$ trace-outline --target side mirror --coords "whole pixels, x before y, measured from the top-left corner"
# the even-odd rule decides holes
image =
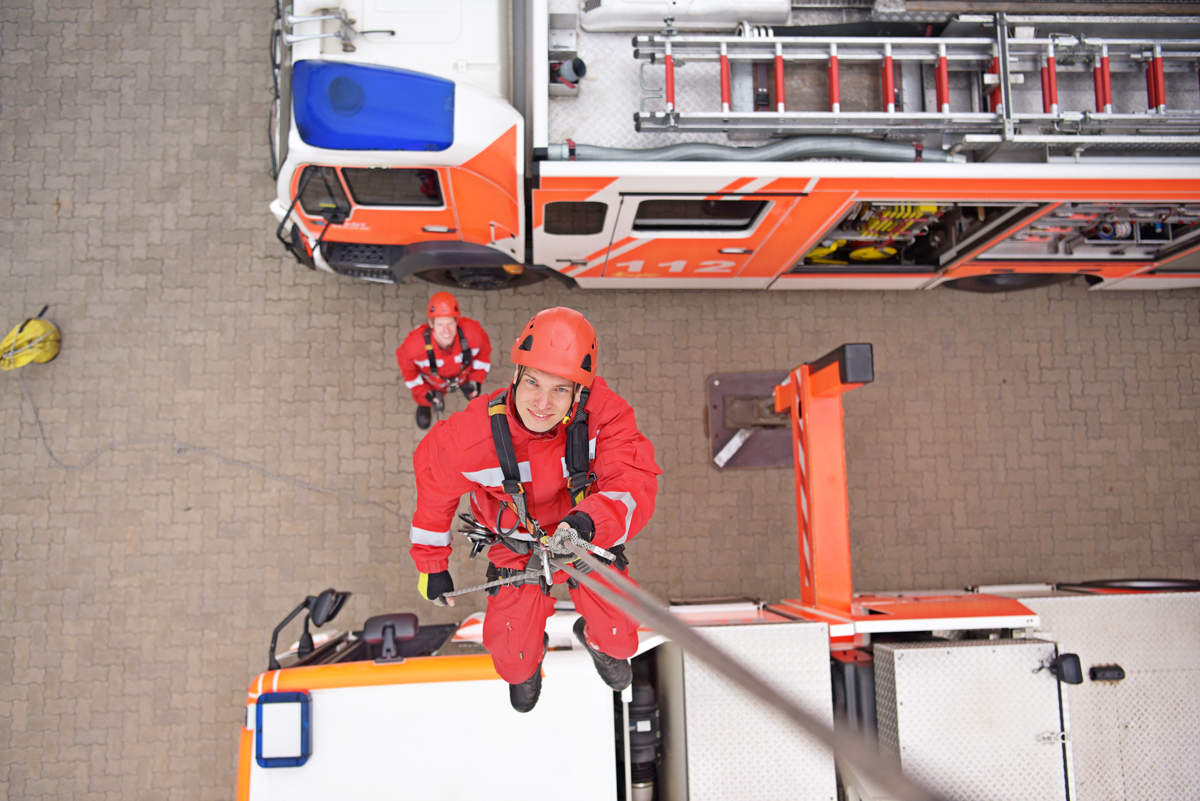
[[[382,645],[381,661],[393,661],[400,659],[396,645],[400,642],[411,640],[416,637],[419,629],[417,616],[411,613],[376,615],[365,622],[362,639],[369,645]]]
[[[345,592],[339,592],[331,588],[320,593],[315,599],[309,598],[311,621],[318,628],[333,620],[339,612],[351,593]]]
[[[1050,669],[1060,682],[1075,685],[1083,684],[1083,673],[1078,655],[1071,653],[1066,653],[1058,656],[1051,665]]]
[[[307,609],[309,613],[305,620],[305,629],[300,645],[300,652],[312,653],[312,640],[308,630],[308,623],[310,619],[315,626],[320,627],[335,617],[352,593],[340,592],[330,588],[315,596],[309,596],[290,613],[273,631],[270,644],[268,670],[279,670],[280,665],[275,655],[279,632],[296,616]]]

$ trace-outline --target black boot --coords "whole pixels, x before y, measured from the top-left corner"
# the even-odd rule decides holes
[[[510,703],[517,712],[526,713],[530,711],[535,707],[540,696],[542,681],[542,660],[539,660],[538,666],[531,677],[519,684],[510,684]],[[548,635],[544,635],[543,641],[544,645],[543,661],[546,646],[548,645]]]
[[[416,413],[416,423],[419,429],[425,430],[430,428],[432,420],[431,408],[424,406],[418,406]]]
[[[535,707],[540,695],[542,680],[542,674],[541,663],[530,678],[519,684],[510,684],[510,703],[517,712],[526,713],[530,711]]]
[[[590,645],[587,641],[585,633],[586,622],[581,616],[575,624],[573,630],[576,637],[590,653],[600,676],[611,689],[618,692],[629,686],[632,680],[632,669],[629,661],[617,659],[601,652]]]

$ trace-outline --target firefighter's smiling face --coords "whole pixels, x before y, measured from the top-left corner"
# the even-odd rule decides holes
[[[457,334],[457,320],[453,317],[441,317],[433,318],[429,320],[433,338],[436,343],[443,351],[448,350],[452,346]]]
[[[528,429],[536,433],[548,432],[566,416],[578,393],[577,385],[569,379],[550,373],[527,367],[521,371],[514,398],[514,404],[521,420]]]

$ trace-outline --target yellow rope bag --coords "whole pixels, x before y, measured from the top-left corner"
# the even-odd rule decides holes
[[[40,317],[46,312],[45,307],[37,317],[28,319],[12,330],[0,343],[0,368],[6,371],[21,367],[31,362],[46,363],[54,359],[59,353],[61,342],[61,332],[55,324]]]

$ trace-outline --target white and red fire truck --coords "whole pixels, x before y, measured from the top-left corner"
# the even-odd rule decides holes
[[[670,612],[775,687],[784,704],[795,704],[829,728],[860,734],[869,752],[945,799],[1046,799],[1102,801],[1200,797],[1200,751],[1195,734],[1200,697],[1200,582],[1138,581],[970,588],[956,591],[853,594],[841,395],[874,379],[870,345],[847,345],[793,371],[774,390],[774,408],[790,417],[797,498],[801,598],[768,603],[748,599],[674,605]],[[240,742],[237,799],[259,801],[368,797],[524,799],[541,794],[610,801],[895,799],[895,790],[795,728],[776,705],[764,703],[675,640],[643,627],[632,687],[614,694],[597,678],[589,655],[570,635],[576,615],[567,604],[550,619],[541,700],[528,715],[511,710],[507,690],[481,646],[482,612],[457,625],[420,627],[414,614],[380,614],[353,630],[309,636],[308,620],[320,627],[335,617],[347,594],[328,590],[301,603],[274,631],[268,667],[249,687]],[[307,615],[302,640],[277,658],[276,637],[301,612]]]
[[[1095,290],[1200,287],[1200,17],[1163,16],[1179,4],[1153,4],[1144,15],[1063,14],[1080,3],[1039,4],[1041,16],[911,11],[902,0],[795,3],[790,0],[371,0],[280,0],[272,43],[276,94],[270,129],[278,195],[271,204],[282,243],[305,265],[369,281],[398,282],[412,275],[449,286],[479,289],[513,287],[550,277],[586,288],[925,289],[943,286],[988,291],[1033,287],[1083,276]]]

